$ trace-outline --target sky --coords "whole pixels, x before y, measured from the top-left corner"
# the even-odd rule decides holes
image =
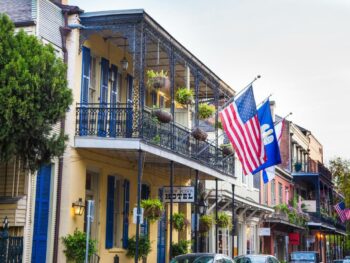
[[[257,75],[263,76],[253,84],[257,104],[272,93],[271,100],[276,101],[276,113],[283,117],[292,111],[294,114],[288,119],[311,131],[323,145],[325,162],[336,156],[350,159],[350,0],[344,0],[186,0],[131,0],[127,1],[107,0],[68,0],[70,5],[77,5],[85,11],[94,11],[142,8],[182,44],[234,89],[238,91],[243,88]]]

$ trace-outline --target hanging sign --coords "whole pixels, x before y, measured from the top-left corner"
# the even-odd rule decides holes
[[[305,211],[308,212],[316,212],[316,200],[304,200],[300,202],[304,205],[304,207]]]
[[[134,207],[133,210],[133,223],[136,224],[137,224],[137,207]],[[139,216],[140,216],[140,222],[138,223],[143,224],[144,218],[143,216],[144,210],[142,207],[141,209],[140,213],[141,212]]]
[[[271,234],[271,229],[269,228],[258,228],[259,237],[260,236],[270,236]]]
[[[171,198],[170,187],[166,186],[167,187],[163,187],[163,198],[164,202],[169,202],[172,200],[171,199],[176,203],[190,203],[194,202],[194,187],[192,186],[174,186],[173,189],[173,194]]]
[[[299,245],[300,243],[300,234],[298,233],[289,233],[289,244],[292,245]]]

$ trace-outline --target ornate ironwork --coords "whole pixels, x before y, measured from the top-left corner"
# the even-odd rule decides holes
[[[10,236],[8,230],[8,221],[6,216],[4,222],[3,226],[3,230],[0,233],[0,262],[4,262],[5,263],[9,262],[14,263],[18,263],[22,262],[23,252],[23,237],[20,237]]]
[[[197,141],[194,137],[190,136],[191,132],[189,129],[175,122],[165,123],[161,123],[149,112],[144,110],[142,116],[143,116],[141,126],[134,130],[132,125],[134,116],[133,106],[128,104],[119,104],[115,105],[107,104],[103,105],[97,104],[77,104],[76,113],[76,136],[93,136],[113,138],[129,138],[133,137],[142,139],[153,145],[169,150],[186,158],[190,158],[216,170],[224,173],[230,176],[234,176],[234,156],[229,157],[225,156],[222,150],[215,145],[207,141]],[[141,134],[139,129],[143,129]]]

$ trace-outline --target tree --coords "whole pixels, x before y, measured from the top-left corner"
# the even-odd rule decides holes
[[[53,157],[57,157],[63,154],[67,138],[63,133],[55,134],[52,129],[64,116],[72,101],[72,94],[67,85],[66,66],[61,59],[56,56],[54,48],[50,45],[45,45],[34,36],[27,35],[23,30],[15,33],[13,24],[7,15],[0,14],[0,161],[6,162],[15,157],[20,159],[24,168],[34,171],[43,164],[49,162]]]
[[[332,174],[335,185],[335,186],[340,193],[344,195],[346,205],[347,205],[348,208],[350,205],[350,160],[344,159],[338,157],[331,160],[330,159],[329,167]]]

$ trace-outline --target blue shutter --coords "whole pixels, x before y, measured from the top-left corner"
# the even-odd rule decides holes
[[[36,263],[46,262],[47,241],[48,227],[49,211],[50,195],[51,165],[47,165],[40,168],[37,175],[36,193],[35,202],[34,226],[33,237],[32,254],[32,258],[31,262]]]
[[[164,211],[161,218],[158,222],[158,228],[157,247],[157,263],[165,263],[166,253],[166,212]],[[159,198],[162,202],[163,200],[163,188],[160,188],[159,191]]]
[[[128,237],[129,219],[130,200],[130,184],[129,180],[124,180],[124,198],[123,217],[123,239],[122,237],[123,248],[125,248],[126,249],[128,245]]]
[[[82,69],[81,90],[81,97],[80,101],[81,105],[80,113],[79,126],[79,136],[88,135],[88,108],[87,110],[88,105],[90,77],[91,56],[89,48],[83,46],[82,51]]]
[[[117,133],[117,127],[116,129],[117,121],[117,93],[118,73],[118,67],[112,64],[111,69],[111,74],[115,75],[114,76],[114,81],[112,84],[110,98],[110,125],[109,123],[110,131],[110,136],[112,137],[116,137]]]
[[[113,176],[108,176],[107,189],[107,198],[106,219],[106,235],[105,248],[108,249],[113,247],[113,243],[114,223],[114,209],[115,181],[115,177]]]
[[[126,137],[128,138],[132,137],[132,133],[133,117],[133,109],[132,105],[133,99],[133,78],[132,76],[128,74],[127,76],[128,92],[127,100],[128,108],[127,112],[126,129]]]
[[[109,62],[107,59],[103,58],[101,60],[101,71],[100,92],[100,107],[99,111],[98,128],[98,136],[106,137],[107,133],[107,121],[108,111],[107,107],[108,103],[108,92],[109,70]]]

